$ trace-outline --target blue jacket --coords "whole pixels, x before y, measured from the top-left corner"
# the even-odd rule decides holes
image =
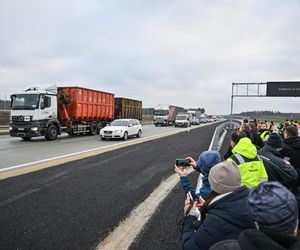
[[[204,199],[206,199],[208,195],[211,191],[210,185],[208,179],[208,175],[204,175],[206,176],[202,177],[202,186],[199,193],[195,193],[194,189],[191,186],[189,180],[187,176],[184,176],[180,177],[180,180],[182,184],[183,188],[185,192],[186,193],[191,192],[192,196],[193,196],[194,200],[198,198],[200,196]]]
[[[193,222],[198,219],[194,216],[187,216],[183,224],[182,236],[181,237],[182,248],[190,250],[207,250],[214,244],[219,241],[227,239],[238,239],[239,234],[243,231],[249,228],[253,228],[253,226],[248,211],[247,202],[249,191],[248,187],[239,187],[237,190],[214,202],[208,206],[207,215],[201,226],[194,233]]]
[[[185,193],[191,192],[191,194],[195,201],[200,195],[205,200],[211,191],[210,185],[208,179],[208,174],[205,174],[202,178],[202,186],[199,191],[201,191],[200,192],[196,194],[194,190],[191,186],[189,180],[187,176],[184,176],[180,177],[180,180],[184,189]],[[201,171],[200,167],[196,166],[194,169],[200,173],[201,173]]]

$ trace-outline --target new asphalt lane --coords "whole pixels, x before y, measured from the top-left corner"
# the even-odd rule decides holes
[[[134,145],[128,147],[32,173],[0,181],[0,249],[93,249],[123,219],[127,217],[132,209],[146,199],[156,186],[174,172],[174,158],[189,156],[197,158],[200,152],[207,149],[214,131],[216,124],[205,127],[201,127],[188,133],[184,132],[156,140]],[[170,217],[177,213],[178,207],[172,206],[172,199],[183,200],[183,191],[177,186],[166,199],[171,201],[162,203],[167,205],[168,209],[159,215],[157,227],[161,229],[175,226],[169,222]],[[178,238],[172,237],[175,235],[157,235],[156,239],[158,248],[153,242],[144,241],[142,249],[164,249],[178,247]],[[157,229],[155,225],[149,233],[156,236]]]
[[[162,202],[157,210],[150,220],[147,225],[131,246],[129,250],[139,250],[141,249],[145,250],[149,249],[154,250],[181,250],[180,241],[180,220],[182,219],[185,196],[182,187],[181,183],[178,183],[163,202]],[[230,141],[232,131],[228,130],[221,149],[220,151],[221,157],[227,152]],[[198,172],[194,172],[188,176],[191,184],[195,187],[197,183],[198,176]],[[199,152],[200,153],[206,149],[200,149]]]

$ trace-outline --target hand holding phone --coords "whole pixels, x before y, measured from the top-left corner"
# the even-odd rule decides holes
[[[185,167],[190,166],[190,160],[188,159],[176,159],[176,163],[175,161],[176,166],[180,166]]]

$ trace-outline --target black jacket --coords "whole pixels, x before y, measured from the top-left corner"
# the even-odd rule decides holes
[[[295,236],[284,235],[280,233],[272,231],[264,231],[264,232],[254,229],[249,229],[241,233],[238,240],[234,241],[233,240],[229,241],[223,241],[219,242],[210,248],[210,250],[268,250],[300,250],[300,240]]]
[[[268,145],[266,145],[260,150],[258,154],[260,155],[264,163],[264,165],[268,175],[268,181],[276,181],[284,185],[288,188],[291,188],[297,179],[298,175],[297,171],[295,169],[291,164],[287,164],[282,158],[281,154],[275,149],[273,148]]]
[[[300,137],[294,137],[286,139],[285,138],[283,145],[281,153],[284,157],[289,157],[291,165],[293,165],[298,173],[298,177],[296,185],[299,186],[300,186]]]
[[[239,234],[246,229],[253,227],[247,207],[247,202],[249,191],[248,187],[241,187],[233,192],[223,197],[209,205],[206,217],[204,221],[198,229],[194,231],[192,223],[198,219],[194,216],[188,216],[185,220],[183,224],[182,236],[181,237],[182,249],[195,250],[200,250],[198,249],[207,250],[216,242],[227,239],[238,239]]]

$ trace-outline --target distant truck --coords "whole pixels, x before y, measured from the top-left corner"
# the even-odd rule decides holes
[[[200,123],[207,123],[208,121],[207,114],[206,113],[202,113],[200,116]]]
[[[198,125],[200,124],[201,112],[197,110],[188,110],[187,113],[190,114],[190,123],[193,125]]]
[[[114,119],[114,94],[110,93],[76,86],[72,87],[60,87],[52,86],[44,89],[37,87],[31,87],[22,92],[11,95],[11,112],[10,135],[14,137],[20,137],[26,140],[39,136],[44,136],[48,140],[55,140],[60,133],[65,132],[71,134],[88,133],[92,135],[96,134],[102,126]]]
[[[184,108],[171,105],[160,105],[156,107],[154,111],[154,125],[156,126],[160,125],[162,126],[166,126],[173,125],[175,122],[176,115],[180,112],[184,112]]]
[[[191,115],[188,113],[178,113],[175,120],[175,127],[189,127],[190,125],[190,121]]]
[[[142,119],[142,101],[130,99],[122,97],[115,97],[114,100],[114,106],[115,104],[114,113],[114,118],[117,119],[137,119],[141,121]]]

